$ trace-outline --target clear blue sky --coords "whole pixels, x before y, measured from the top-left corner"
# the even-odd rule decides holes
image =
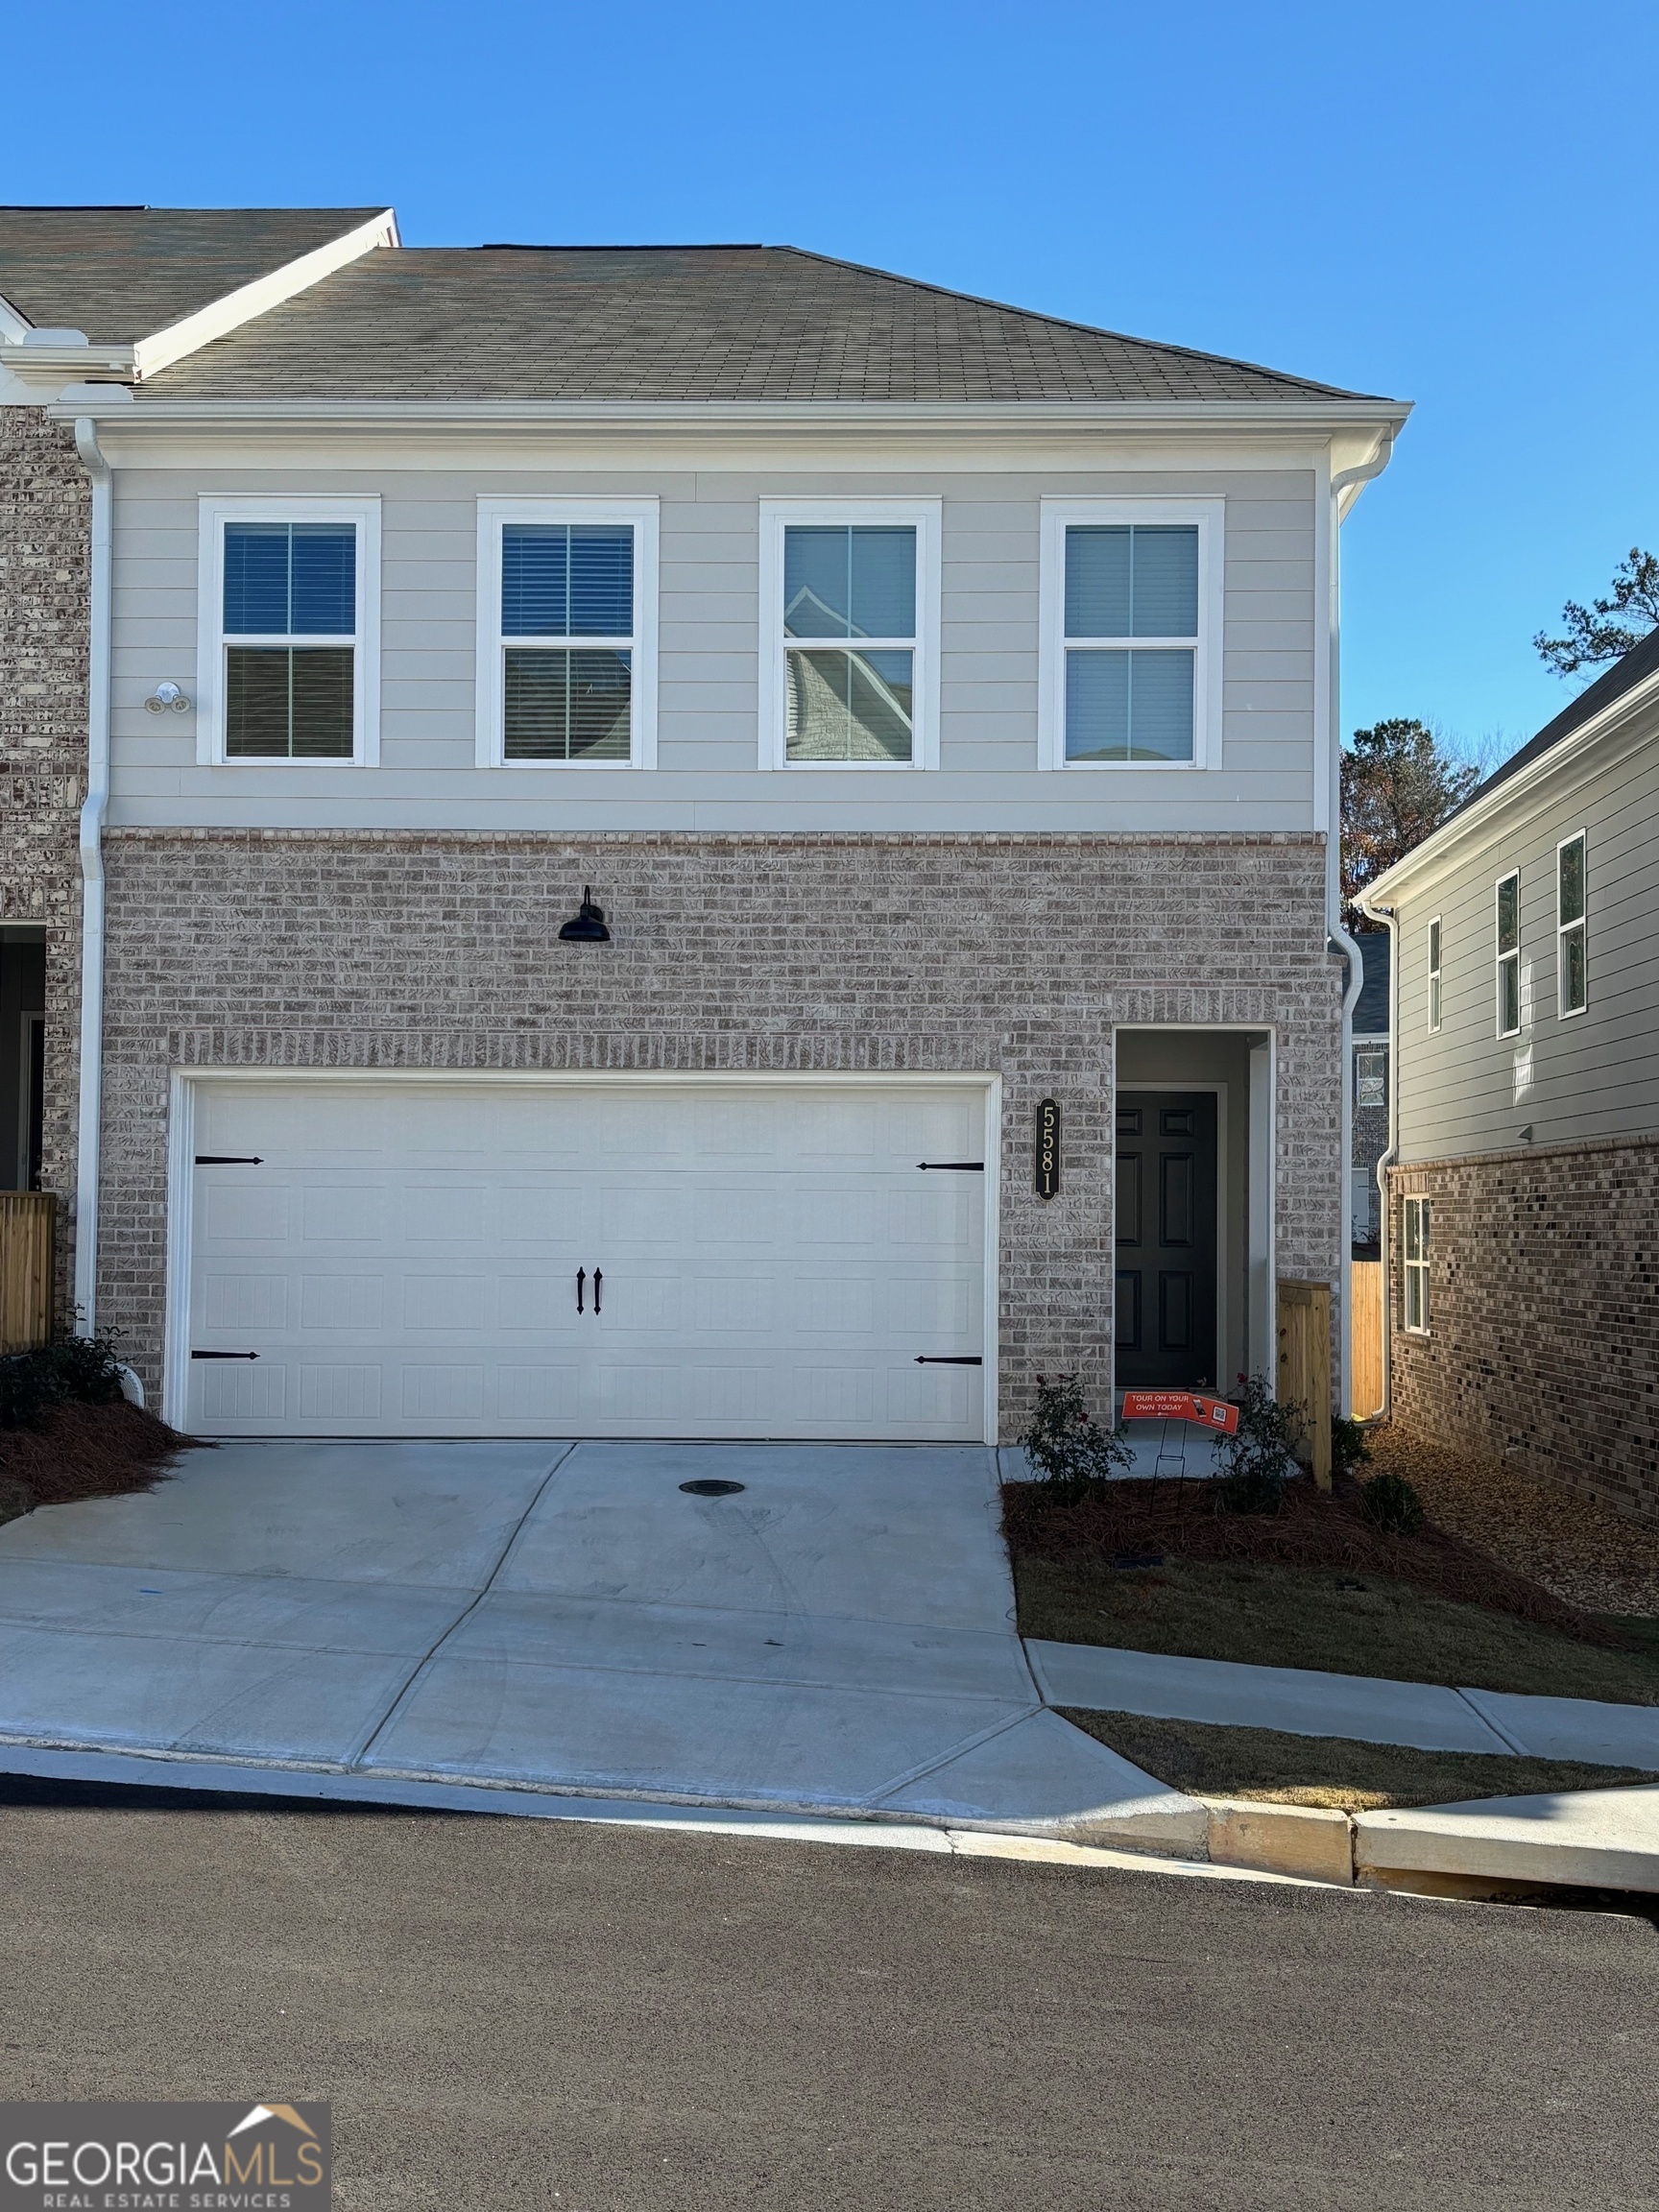
[[[1659,301],[1648,247],[1659,11],[1446,0],[1376,10],[1194,0],[1183,8],[845,0],[837,10],[615,0],[601,8],[485,0],[396,8],[338,0],[251,12],[169,0],[141,9],[85,0],[68,31],[48,8],[18,9],[5,37],[12,98],[0,167],[3,201],[397,204],[407,242],[757,240],[792,243],[1084,321],[1243,357],[1418,403],[1387,477],[1367,492],[1345,530],[1345,726],[1416,713],[1471,741],[1499,730],[1512,745],[1573,696],[1530,649],[1566,599],[1599,591],[1629,546],[1659,541]]]

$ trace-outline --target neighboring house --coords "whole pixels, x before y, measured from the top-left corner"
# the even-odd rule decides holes
[[[1384,932],[1372,930],[1358,935],[1364,978],[1351,1017],[1351,1216],[1354,1258],[1380,1259],[1381,1199],[1376,1170],[1389,1142],[1391,938]]]
[[[1367,890],[1365,911],[1392,923],[1397,960],[1395,1162],[1390,1171],[1392,1409],[1411,1427],[1485,1448],[1634,1512],[1659,1513],[1659,631],[1629,652],[1486,781],[1450,820]]]
[[[102,1041],[83,1099],[77,1273],[83,1320],[111,1326],[170,1420],[205,1432],[736,1435],[983,1440],[1014,1434],[1039,1371],[1078,1371],[1092,1391],[1273,1371],[1277,1278],[1342,1285],[1347,1221],[1344,957],[1335,906],[1334,533],[1407,410],[1251,366],[1094,330],[784,248],[409,250],[385,241],[179,357],[57,398],[38,436],[77,442],[113,529],[108,601],[92,591],[91,779],[109,787],[89,867],[108,886],[88,906],[87,1030]],[[47,1123],[68,1128],[63,1055],[46,1069]],[[0,291],[27,293],[29,241],[12,238]],[[73,1186],[61,1139],[48,1179]]]

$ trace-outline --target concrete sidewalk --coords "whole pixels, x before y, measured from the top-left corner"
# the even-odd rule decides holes
[[[1047,1704],[1444,1750],[1523,1755],[1647,1768],[1659,1774],[1659,1707],[1496,1693],[1326,1672],[1144,1653],[1110,1647],[1028,1640],[1025,1649]]]

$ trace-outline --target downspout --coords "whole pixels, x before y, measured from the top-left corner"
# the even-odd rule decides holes
[[[1391,1369],[1392,1298],[1389,1278],[1390,1214],[1387,1184],[1388,1171],[1399,1154],[1399,1053],[1400,942],[1397,908],[1373,903],[1361,893],[1358,902],[1369,918],[1385,920],[1391,940],[1388,1083],[1388,1142],[1375,1168],[1378,1189],[1382,1280],[1381,1319],[1382,1398],[1381,1408],[1366,1424],[1387,1422],[1391,1416]]]
[[[1326,888],[1328,937],[1347,959],[1348,976],[1341,1008],[1340,1204],[1341,1264],[1338,1410],[1346,1416],[1352,1409],[1349,1332],[1351,1310],[1353,1050],[1352,1015],[1363,983],[1363,958],[1359,946],[1342,925],[1340,881],[1341,758],[1339,669],[1340,568],[1338,543],[1343,493],[1379,477],[1390,461],[1394,431],[1383,429],[1371,462],[1334,473],[1330,479],[1329,576],[1329,703],[1330,755],[1327,792]]]
[[[78,1148],[75,1220],[74,1307],[77,1333],[89,1337],[95,1332],[100,1176],[105,940],[105,879],[101,836],[108,799],[110,716],[111,470],[100,448],[94,419],[81,416],[75,422],[76,448],[92,485],[88,671],[88,764],[86,796],[81,811],[79,840],[83,893]]]

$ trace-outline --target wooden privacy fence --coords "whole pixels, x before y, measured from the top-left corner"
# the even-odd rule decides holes
[[[1281,1279],[1277,1286],[1278,1320],[1277,1397],[1281,1403],[1304,1407],[1307,1417],[1296,1454],[1310,1468],[1320,1490],[1329,1490],[1332,1480],[1331,1429],[1332,1356],[1331,1291],[1324,1284]]]
[[[1382,1262],[1351,1262],[1348,1321],[1352,1414],[1357,1419],[1365,1421],[1381,1411],[1383,1400],[1382,1345]]]
[[[0,1354],[28,1350],[50,1342],[52,1333],[58,1201],[54,1193],[0,1192]]]

